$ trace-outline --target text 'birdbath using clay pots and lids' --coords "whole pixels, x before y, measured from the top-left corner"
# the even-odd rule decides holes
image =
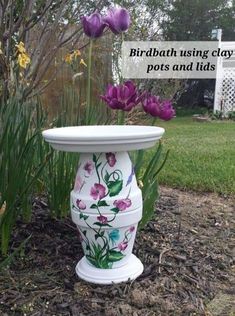
[[[143,266],[141,262],[132,252],[138,223],[141,219],[143,206],[141,191],[137,185],[134,168],[129,156],[128,151],[148,148],[154,146],[164,133],[164,128],[149,126],[132,126],[110,125],[89,126],[67,127],[50,129],[43,132],[43,137],[54,149],[69,152],[80,152],[80,158],[74,188],[71,193],[71,216],[79,231],[83,250],[85,256],[77,263],[76,272],[79,277],[89,282],[100,284],[111,284],[136,279],[143,271]]]

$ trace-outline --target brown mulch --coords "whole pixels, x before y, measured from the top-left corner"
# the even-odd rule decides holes
[[[17,228],[14,234],[11,249],[15,248],[31,234],[31,237],[10,266],[0,273],[0,315],[6,316],[19,315],[45,316],[50,315],[71,315],[75,316],[92,315],[116,316],[120,315],[145,316],[195,315],[230,316],[235,315],[234,302],[235,287],[234,278],[234,230],[235,225],[234,200],[230,197],[221,197],[214,194],[200,194],[181,191],[163,187],[161,191],[161,198],[157,205],[155,219],[149,223],[146,228],[138,233],[134,251],[144,264],[145,268],[144,273],[134,282],[109,286],[101,286],[90,284],[78,279],[74,270],[76,263],[83,256],[76,229],[70,219],[60,221],[50,218],[45,201],[41,199],[35,199],[33,221],[29,224],[18,223]]]

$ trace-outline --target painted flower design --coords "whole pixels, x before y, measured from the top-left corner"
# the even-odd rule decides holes
[[[105,187],[102,185],[97,183],[96,182],[92,188],[91,187],[90,194],[94,200],[101,199],[105,196]]]
[[[86,209],[86,207],[85,203],[81,200],[77,199],[76,204],[79,209],[84,210]]]
[[[118,229],[116,229],[112,230],[109,234],[109,237],[112,242],[113,243],[114,243],[119,240],[120,236],[119,231]]]
[[[76,192],[80,192],[81,189],[84,183],[84,182],[80,176],[81,175],[77,175],[76,178],[74,187],[74,191]]]
[[[135,231],[135,226],[131,226],[129,229],[129,230],[132,234],[133,231]]]
[[[125,211],[128,207],[132,206],[130,205],[132,204],[130,199],[126,198],[126,199],[115,200],[113,204],[114,204],[115,207],[119,209],[119,211]]]
[[[115,165],[116,161],[115,154],[110,152],[108,153],[106,153],[106,158],[108,163],[110,167],[113,167]]]
[[[108,222],[108,218],[105,216],[101,215],[97,217],[97,219],[100,223],[105,224]]]
[[[128,246],[128,242],[124,241],[118,244],[118,248],[120,251],[124,251],[127,247]]]
[[[83,168],[86,172],[86,175],[89,176],[91,175],[94,169],[94,163],[91,161],[87,161],[84,166]]]

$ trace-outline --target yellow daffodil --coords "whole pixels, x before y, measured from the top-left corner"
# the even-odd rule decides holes
[[[15,45],[19,53],[22,53],[20,54],[26,53],[26,50],[23,42],[18,43],[20,44]]]
[[[73,54],[68,53],[68,54],[65,55],[64,60],[66,63],[71,64],[73,59]]]
[[[85,59],[81,59],[80,62],[80,64],[85,66],[86,68],[87,66],[87,65],[84,60]]]
[[[73,56],[76,58],[80,56],[81,56],[81,54],[80,50],[74,50],[73,52]]]
[[[18,56],[18,63],[20,66],[21,67],[25,69],[30,62],[30,57],[25,53],[20,53]]]
[[[2,216],[6,210],[6,201],[4,201],[4,202],[0,209],[0,216]]]

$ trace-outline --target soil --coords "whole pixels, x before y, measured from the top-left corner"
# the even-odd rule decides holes
[[[209,193],[201,194],[161,187],[161,197],[156,207],[155,217],[144,230],[138,232],[134,250],[135,254],[141,259],[145,267],[143,274],[134,282],[108,286],[100,286],[87,283],[77,278],[74,269],[77,262],[82,256],[82,252],[77,231],[70,219],[58,220],[50,218],[48,208],[44,199],[40,198],[35,199],[32,223],[26,224],[19,221],[12,239],[11,251],[19,246],[26,238],[30,237],[11,263],[0,273],[0,316],[15,315],[48,316],[71,315],[75,316],[92,315],[116,316],[121,315],[143,316],[200,315],[214,316],[235,315],[234,295],[235,293],[234,236],[235,218],[233,198]]]

